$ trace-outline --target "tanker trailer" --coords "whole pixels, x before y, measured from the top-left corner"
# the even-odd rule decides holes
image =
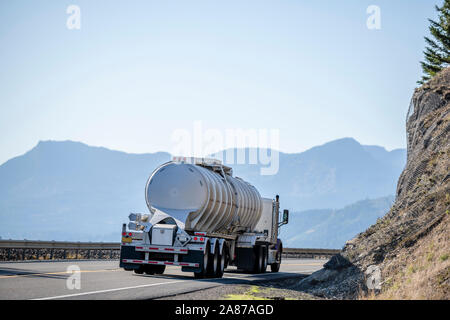
[[[129,223],[122,226],[122,235],[120,261],[120,267],[138,274],[162,274],[167,266],[180,266],[182,271],[193,272],[196,278],[213,277],[221,278],[227,265],[232,265],[243,270],[255,273],[265,272],[269,264],[272,272],[278,272],[281,262],[282,244],[278,236],[278,228],[288,222],[288,210],[284,210],[282,221],[280,221],[280,203],[278,194],[274,199],[262,197],[253,185],[233,175],[232,169],[213,159],[176,157],[171,161],[163,164],[154,170],[146,182],[145,197],[149,213],[130,213]]]

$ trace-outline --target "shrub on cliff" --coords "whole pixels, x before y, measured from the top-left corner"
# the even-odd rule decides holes
[[[421,63],[424,75],[418,83],[423,84],[433,77],[437,73],[450,65],[450,0],[444,0],[444,4],[440,7],[436,6],[436,10],[438,11],[438,21],[436,21],[429,19],[430,25],[429,29],[432,37],[425,37],[425,39],[427,46],[424,52],[425,58]]]

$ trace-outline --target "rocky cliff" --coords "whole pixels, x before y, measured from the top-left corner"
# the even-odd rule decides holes
[[[388,213],[365,231],[347,242],[340,255],[333,257],[324,268],[300,282],[298,289],[321,296],[347,299],[371,297],[376,298],[413,299],[450,299],[450,293],[450,238],[449,218],[450,197],[450,68],[447,68],[422,87],[415,90],[406,122],[408,150],[407,164],[398,181],[396,199],[394,205]]]

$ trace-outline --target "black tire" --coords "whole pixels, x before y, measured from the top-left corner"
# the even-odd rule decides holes
[[[219,249],[217,241],[216,244],[214,248],[214,253],[210,254],[209,258],[209,262],[207,270],[207,277],[213,278],[214,276],[215,278],[218,269],[219,259]]]
[[[282,247],[281,244],[276,254],[276,263],[271,264],[271,272],[278,272],[280,268],[281,263],[282,251]]]
[[[271,264],[271,272],[278,272],[280,268],[280,263],[275,263]]]
[[[223,248],[224,262],[224,269],[226,269],[227,268],[230,261],[229,251],[227,243],[225,243]]]
[[[200,266],[200,269],[202,269],[198,272],[194,272],[194,278],[197,279],[201,279],[205,277],[206,275],[209,262],[210,250],[210,244],[208,241],[205,246],[205,252],[203,257],[203,261]]]
[[[144,272],[148,275],[153,275],[155,272],[154,267],[156,266],[150,265],[146,265],[144,268]]]
[[[156,274],[163,274],[165,270],[166,266],[164,265],[155,265],[157,266],[153,266],[155,267],[154,272]]]
[[[217,278],[222,278],[224,273],[226,256],[225,247],[222,250],[222,254],[219,253],[218,258],[219,259],[218,262],[217,270],[215,276]]]
[[[144,273],[144,267],[145,266],[141,265],[136,269],[134,269],[134,273],[138,274],[140,275]]]
[[[267,269],[268,261],[268,256],[267,247],[265,246],[263,246],[263,263],[261,271],[261,273],[265,273]]]
[[[255,246],[255,259],[254,264],[253,273],[259,273],[262,271],[263,263],[263,247],[259,245],[257,246]]]

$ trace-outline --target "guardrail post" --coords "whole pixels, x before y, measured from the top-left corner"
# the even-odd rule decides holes
[[[10,260],[10,253],[11,249],[9,248],[7,248],[7,260]]]
[[[22,260],[25,260],[25,250],[27,249],[22,249]]]
[[[66,259],[66,249],[64,249],[63,252],[63,258]]]
[[[114,250],[110,249],[110,259],[112,259],[113,255],[113,251]]]
[[[53,247],[50,251],[50,260],[53,260]]]
[[[87,259],[90,259],[90,249],[88,249],[87,252]]]

